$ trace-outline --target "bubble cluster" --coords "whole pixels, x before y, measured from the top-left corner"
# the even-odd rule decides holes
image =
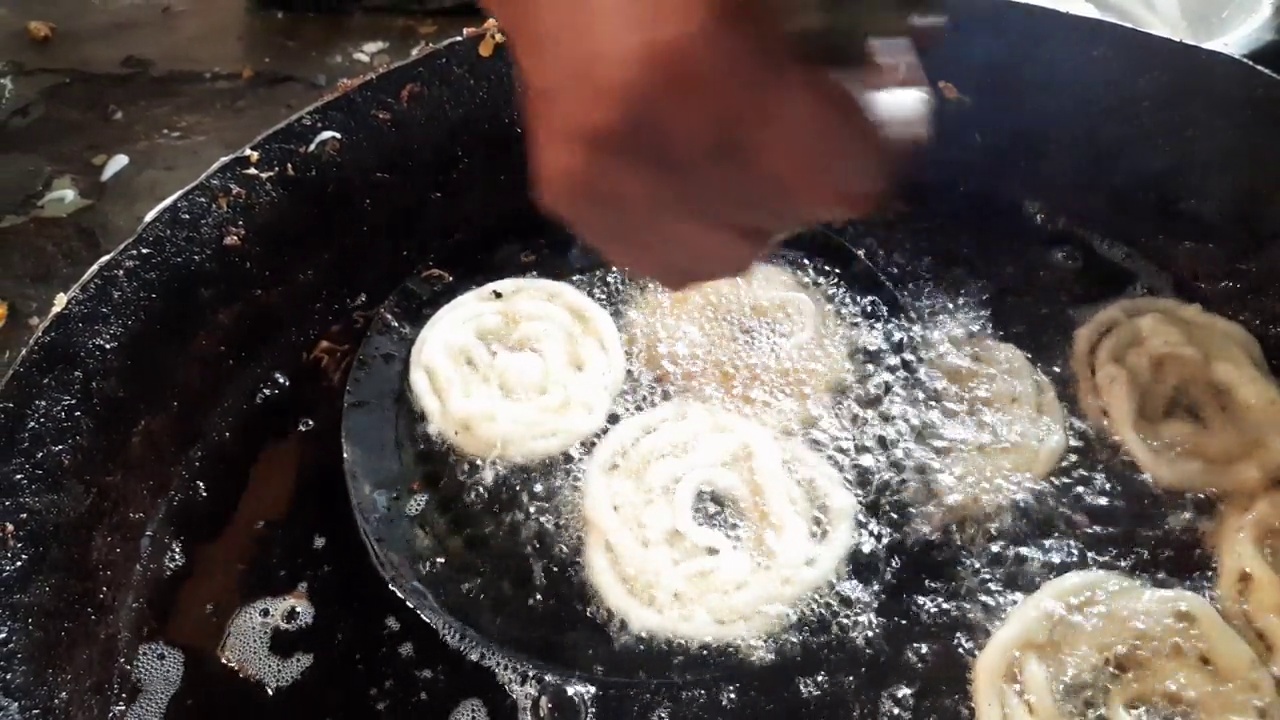
[[[547,680],[539,689],[536,700],[531,707],[531,720],[588,720],[592,717],[590,699],[596,693],[593,687]]]
[[[314,621],[315,609],[304,594],[295,593],[286,595],[260,599],[238,609],[228,625],[218,651],[219,656],[223,663],[235,669],[241,676],[261,683],[270,694],[293,683],[312,665],[314,658],[311,653],[299,652],[285,658],[272,652],[270,645],[275,631],[294,631],[308,626]]]
[[[927,427],[927,441],[920,450],[933,460],[931,510],[943,520],[999,518],[1010,504],[1034,490],[1057,467],[1068,444],[1065,415],[1053,385],[1019,348],[985,334],[974,335],[943,326],[928,329],[936,340],[924,348],[926,397],[922,405],[931,415]]]
[[[186,560],[180,541],[174,539],[169,546],[163,561],[163,565],[165,574],[169,575],[181,568],[185,564]]]
[[[817,697],[823,694],[826,690],[829,684],[829,679],[826,673],[820,672],[810,676],[804,676],[797,678],[797,685],[802,697],[808,698]]]
[[[181,651],[162,642],[151,642],[139,646],[136,658],[131,668],[133,676],[139,688],[139,693],[126,712],[125,720],[161,720],[165,717],[170,700],[180,687],[186,661]]]
[[[821,384],[831,395],[821,403],[806,403],[803,423],[783,430],[811,447],[833,466],[864,508],[844,573],[793,610],[787,627],[757,642],[718,648],[759,663],[818,649],[832,666],[849,663],[851,650],[869,658],[893,645],[895,675],[877,701],[882,719],[963,716],[968,697],[951,697],[944,706],[919,685],[942,665],[963,669],[1008,610],[1045,581],[1071,568],[1098,566],[1124,569],[1135,562],[1132,542],[1107,555],[1103,543],[1082,542],[1075,531],[1099,520],[1081,519],[1079,507],[1106,508],[1117,503],[1117,480],[1091,459],[1080,425],[1067,420],[1063,458],[1045,478],[1024,478],[979,498],[945,463],[970,425],[946,403],[955,396],[954,382],[929,367],[938,352],[960,338],[988,337],[1011,342],[996,331],[982,302],[921,285],[902,288],[902,308],[888,309],[885,301],[844,286],[821,263],[787,259],[795,274],[853,339],[841,378]],[[502,493],[520,498],[513,511],[494,516],[491,535],[554,539],[523,546],[538,548],[529,558],[535,568],[530,605],[555,596],[550,583],[581,582],[583,465],[599,440],[599,435],[538,466],[536,474],[521,474],[507,464],[455,458],[448,472],[485,481],[469,483],[464,503],[486,508]],[[539,688],[556,679],[511,659],[500,644],[478,646],[456,632],[449,620],[426,613],[447,644],[494,672],[515,699],[524,719],[537,704]],[[659,375],[636,369],[634,359],[626,382],[611,408],[609,428],[679,396],[678,390]],[[614,270],[579,276],[571,280],[625,325],[626,307],[647,289]],[[632,631],[588,599],[581,607],[582,623],[600,622],[628,650],[695,655],[697,647]],[[809,701],[847,691],[850,686],[829,670],[796,679],[795,691]],[[750,410],[741,400],[742,386],[729,382],[724,397],[716,397],[713,383],[698,388],[699,401]],[[421,494],[406,494],[400,507],[409,516],[431,515],[438,504]],[[1050,382],[1058,371],[1032,352],[1029,362]],[[918,577],[921,558],[935,557],[936,566],[927,577]],[[713,508],[704,519],[711,523],[733,520]],[[768,357],[743,376],[765,375]],[[733,705],[735,694],[702,698]],[[432,555],[435,569],[449,562]],[[1088,529],[1100,538],[1111,529]]]
[[[471,507],[487,507],[497,491],[519,494],[519,503],[488,521],[496,524],[485,534],[527,538],[553,536],[555,543],[542,543],[535,564],[533,596],[541,595],[542,583],[566,581],[554,572],[565,569],[575,581],[584,536],[580,503],[583,463],[592,451],[598,437],[538,466],[536,476],[521,475],[505,463],[456,456],[446,473],[483,482],[468,482],[464,501]],[[814,622],[799,622],[794,628],[739,644],[733,650],[744,657],[762,662],[834,630],[847,634],[841,645],[866,643],[879,628],[873,611],[879,600],[879,579],[863,572],[828,591],[815,593],[787,612],[794,619],[818,616]],[[817,308],[818,319],[809,330],[832,332],[831,343],[820,344],[822,358],[829,358],[835,346],[848,354],[850,338],[859,338],[855,346],[876,349],[889,345],[879,324],[865,318],[878,310],[837,282],[829,269],[807,261],[789,261],[786,293],[803,295],[803,308]],[[851,479],[850,467],[863,459],[854,456],[852,439],[863,423],[853,413],[864,413],[852,395],[841,393],[807,405],[811,425],[799,440],[806,442]],[[611,410],[610,427],[670,400],[679,388],[663,381],[661,375],[632,368]],[[636,297],[652,288],[634,282],[615,270],[581,275],[569,281],[621,320]],[[760,410],[760,420],[770,413],[767,406],[774,394],[789,403],[795,398],[783,389],[741,403],[743,388],[734,382],[719,386],[724,395],[717,399],[715,385],[699,386],[697,396],[706,402]],[[489,666],[502,677],[516,678],[528,672],[499,653],[472,646],[448,631],[448,625],[435,619],[447,641],[455,640],[466,655]],[[640,647],[681,646],[681,642],[637,634],[594,606],[583,605],[584,622],[594,618],[620,639]],[[873,518],[862,517],[853,553],[860,561],[877,552],[887,531]],[[822,361],[823,387],[857,387],[873,361],[845,362],[838,378],[829,378],[831,362]],[[780,337],[791,330],[775,327],[776,317],[737,317],[739,324],[755,322],[762,326],[758,334],[749,327],[740,328],[745,336]],[[425,495],[411,494],[401,503],[402,512],[415,517],[429,504]],[[503,486],[508,477],[530,478],[513,487]],[[748,353],[738,362],[751,364],[753,355]],[[752,372],[762,376],[770,371],[763,366]],[[803,395],[812,393],[802,376]],[[759,363],[769,359],[756,354]]]
[[[841,321],[824,294],[791,269],[779,264],[758,264],[741,276],[714,281],[673,292],[656,285],[640,285],[623,312],[625,333],[634,370],[644,379],[673,390],[682,398],[711,401],[728,409],[742,410],[756,420],[791,428],[811,417],[816,408],[822,406],[844,377],[855,327]]]
[[[424,493],[418,493],[411,496],[405,505],[404,510],[405,515],[412,517],[417,515],[425,509],[429,500],[429,496]]]
[[[453,709],[449,716],[449,720],[489,720],[489,715],[486,707],[482,701],[477,698],[470,698],[462,701]]]

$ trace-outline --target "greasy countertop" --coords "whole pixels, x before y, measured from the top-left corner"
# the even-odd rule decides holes
[[[260,134],[334,90],[342,81],[409,57],[425,43],[445,37],[478,20],[467,16],[430,17],[381,14],[329,17],[256,12],[243,0],[11,0],[0,5],[0,307],[8,310],[0,331],[0,377],[6,372],[38,324],[54,306],[58,294],[70,288],[96,260],[129,238],[150,209],[192,182],[220,158],[242,148]],[[38,200],[69,183],[88,204],[47,203],[53,217],[35,217]],[[100,182],[104,161],[115,155],[128,156],[128,164],[106,182]],[[27,24],[33,22],[52,24],[52,36],[42,42],[32,39]]]

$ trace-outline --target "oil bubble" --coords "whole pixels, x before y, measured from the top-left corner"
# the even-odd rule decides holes
[[[185,661],[181,651],[161,642],[151,642],[139,646],[136,658],[131,668],[134,678],[140,689],[137,696],[126,712],[125,720],[161,720],[165,717],[169,702],[180,686],[184,670]]]
[[[239,609],[229,623],[218,651],[219,656],[223,663],[237,670],[241,676],[261,683],[270,694],[296,681],[313,663],[314,658],[311,653],[300,652],[287,657],[275,654],[270,647],[273,634],[278,630],[293,631],[310,625],[314,619],[315,609],[301,592],[287,595],[261,599]]]
[[[459,703],[452,711],[449,716],[449,720],[489,720],[489,715],[486,707],[482,701],[477,698],[469,698]]]
[[[533,720],[580,720],[587,716],[587,706],[581,691],[577,688],[554,681],[548,681],[539,688],[532,710]]]

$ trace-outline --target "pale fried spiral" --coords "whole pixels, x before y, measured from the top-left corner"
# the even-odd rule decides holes
[[[625,312],[626,338],[638,367],[678,396],[729,407],[771,425],[791,428],[809,418],[840,381],[848,370],[851,330],[840,320],[829,301],[792,271],[777,265],[757,264],[740,277],[712,281],[674,292],[655,286],[640,292]]]
[[[1115,572],[1076,571],[1050,581],[1016,607],[984,647],[975,663],[971,681],[976,720],[1072,720],[1090,718],[1121,720],[1152,716],[1187,717],[1221,720],[1274,720],[1280,717],[1280,703],[1273,680],[1245,643],[1203,598],[1189,591],[1156,589]]]
[[[944,502],[971,508],[1004,504],[1029,483],[1045,478],[1058,463],[1067,445],[1064,413],[1052,384],[1016,346],[986,337],[977,337],[950,343],[928,363],[946,381],[939,387],[945,418],[937,429],[940,437],[935,446],[950,477],[943,479]]]
[[[858,504],[835,469],[799,440],[784,437],[733,412],[689,401],[673,401],[619,423],[605,436],[587,461],[583,494],[585,530],[584,566],[602,605],[624,621],[632,631],[697,642],[727,642],[762,637],[786,626],[800,601],[836,577],[854,540]]]
[[[1215,543],[1218,559],[1218,593],[1223,615],[1254,647],[1276,676],[1280,676],[1280,555],[1280,491],[1271,491],[1249,501],[1238,500],[1227,504],[1223,509]]]
[[[1139,298],[1119,301],[1100,312],[1075,332],[1072,366],[1079,385],[1079,403],[1090,422],[1108,429],[1158,485],[1175,490],[1253,491],[1280,475],[1280,393],[1256,340],[1242,326],[1190,304],[1167,298]]]
[[[428,429],[468,455],[530,463],[563,452],[604,427],[612,403],[625,380],[625,356],[617,329],[607,311],[581,291],[563,282],[531,278],[511,278],[490,283],[460,295],[437,312],[424,327],[413,346],[409,367],[409,381],[414,401],[427,417]]]

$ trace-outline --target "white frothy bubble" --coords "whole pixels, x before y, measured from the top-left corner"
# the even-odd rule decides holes
[[[139,646],[136,658],[131,668],[133,676],[140,689],[137,696],[126,712],[125,720],[161,720],[165,717],[169,702],[180,686],[184,670],[184,657],[181,651],[162,642],[151,642]]]
[[[166,575],[171,574],[179,569],[185,564],[186,560],[182,547],[179,541],[175,539],[169,547],[163,562],[164,571]]]
[[[218,652],[223,663],[235,669],[244,677],[258,682],[264,686],[269,694],[294,682],[310,667],[314,659],[311,653],[299,652],[285,658],[272,652],[270,646],[272,636],[277,630],[292,631],[309,626],[315,618],[315,608],[302,593],[260,599],[239,609],[229,623]]]
[[[469,698],[459,703],[450,714],[449,720],[489,720],[489,715],[487,709],[483,702],[477,698]]]
[[[807,698],[817,697],[823,694],[826,690],[829,684],[829,679],[826,673],[820,672],[810,676],[805,676],[797,679],[797,686],[802,697]]]
[[[404,511],[407,516],[416,516],[424,510],[428,502],[428,495],[424,493],[417,493],[409,498],[406,503]]]

